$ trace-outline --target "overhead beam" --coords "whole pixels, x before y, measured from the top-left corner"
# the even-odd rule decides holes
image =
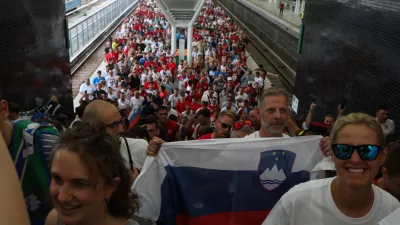
[[[171,16],[171,15],[166,9],[162,1],[160,0],[155,0],[156,3],[160,9],[164,14],[166,17],[168,21],[171,25],[172,26],[176,26],[176,24],[172,17]]]

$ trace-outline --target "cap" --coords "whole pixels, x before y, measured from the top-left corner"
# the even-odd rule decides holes
[[[228,77],[227,80],[230,81],[232,80],[232,77]]]

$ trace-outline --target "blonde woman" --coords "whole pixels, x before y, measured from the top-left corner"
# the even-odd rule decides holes
[[[396,209],[400,205],[397,199],[392,196],[378,187],[371,183],[385,159],[387,150],[385,146],[385,142],[384,135],[380,126],[373,117],[362,113],[353,113],[346,116],[340,117],[333,127],[331,135],[332,149],[332,158],[335,164],[337,171],[337,177],[311,181],[296,186],[284,195],[274,207],[262,225],[302,225],[306,224],[341,225],[348,225],[352,224],[365,225],[376,224]]]

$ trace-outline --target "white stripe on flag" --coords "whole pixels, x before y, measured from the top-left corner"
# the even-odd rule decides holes
[[[323,157],[319,150],[319,143],[322,136],[305,136],[307,137],[285,138],[279,138],[269,139],[265,138],[253,139],[221,139],[194,141],[176,142],[163,144],[160,152],[164,152],[165,156],[162,161],[164,165],[196,167],[200,168],[226,170],[253,171],[258,169],[258,163],[260,159],[260,153],[265,151],[274,150],[287,150],[296,153],[296,161],[301,163],[295,163],[292,172],[305,169],[304,166],[311,162],[319,162]],[[310,171],[314,168],[305,168]],[[313,166],[317,163],[311,163]]]

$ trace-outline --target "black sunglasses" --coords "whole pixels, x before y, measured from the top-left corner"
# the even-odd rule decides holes
[[[125,123],[125,117],[120,117],[122,118],[118,121],[115,121],[105,126],[113,128],[120,126],[118,125],[124,125]]]
[[[222,128],[226,129],[227,127],[229,131],[230,130],[232,129],[232,126],[229,125],[220,121],[221,120],[218,120],[222,127]]]
[[[331,145],[333,152],[337,159],[344,160],[350,159],[354,152],[356,150],[358,154],[362,160],[371,161],[375,160],[378,156],[380,151],[384,148],[384,146],[378,145],[368,145],[354,146],[343,144],[335,144]]]

